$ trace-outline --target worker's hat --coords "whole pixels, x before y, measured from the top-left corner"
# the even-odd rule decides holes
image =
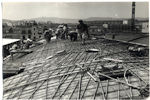
[[[79,22],[83,22],[83,20],[79,20]]]

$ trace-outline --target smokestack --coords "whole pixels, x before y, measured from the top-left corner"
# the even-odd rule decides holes
[[[131,26],[133,32],[135,28],[135,2],[132,2],[132,19],[131,22],[132,20]]]

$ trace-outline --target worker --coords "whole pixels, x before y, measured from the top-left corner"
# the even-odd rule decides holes
[[[19,49],[18,48],[17,44],[13,44],[11,48],[10,47],[9,51],[15,50]]]
[[[25,42],[23,41],[25,41],[25,37],[21,39],[20,44],[21,45],[20,49],[24,49]]]
[[[60,34],[60,30],[57,28],[55,32],[56,36],[56,39],[59,39]]]
[[[47,43],[49,43],[51,41],[52,33],[53,32],[52,29],[48,29],[50,30],[45,30],[44,35],[44,37]]]
[[[64,37],[62,38],[67,39],[68,39],[68,25],[66,24],[64,24],[63,29],[63,35]]]
[[[59,25],[56,30],[55,35],[56,33],[56,39],[62,38],[63,30],[63,26],[61,25]]]
[[[88,26],[85,24],[84,24],[82,20],[79,20],[79,24],[77,26],[77,30],[80,36],[82,43],[83,44],[85,44],[85,41],[87,37],[90,38],[88,31]]]
[[[70,36],[70,40],[72,41],[76,41],[77,39],[77,35],[79,34],[75,31],[70,31],[68,35]]]
[[[28,39],[24,41],[25,43],[25,49],[29,49],[30,48],[30,44],[31,46],[33,41],[31,39],[27,38]]]

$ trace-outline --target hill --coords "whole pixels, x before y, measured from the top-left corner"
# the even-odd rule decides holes
[[[54,23],[78,23],[78,20],[80,19],[76,19],[64,18],[50,17],[37,17],[39,18],[35,18],[20,20],[12,20],[4,19],[2,20],[4,24],[5,23],[15,23],[21,21],[28,21],[35,20],[37,22],[49,22],[47,21]],[[128,18],[116,18],[102,17],[90,17],[82,20],[88,21],[92,21],[105,20],[117,20],[130,19]],[[135,18],[138,20],[148,20],[148,18]]]

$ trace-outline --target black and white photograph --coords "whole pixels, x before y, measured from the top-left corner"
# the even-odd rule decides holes
[[[2,79],[3,87],[2,100],[38,100],[36,99],[44,100],[111,100],[149,100],[150,91],[149,90],[149,46],[149,1],[139,2],[140,1],[121,2],[93,2],[44,2],[1,2],[2,24]]]

